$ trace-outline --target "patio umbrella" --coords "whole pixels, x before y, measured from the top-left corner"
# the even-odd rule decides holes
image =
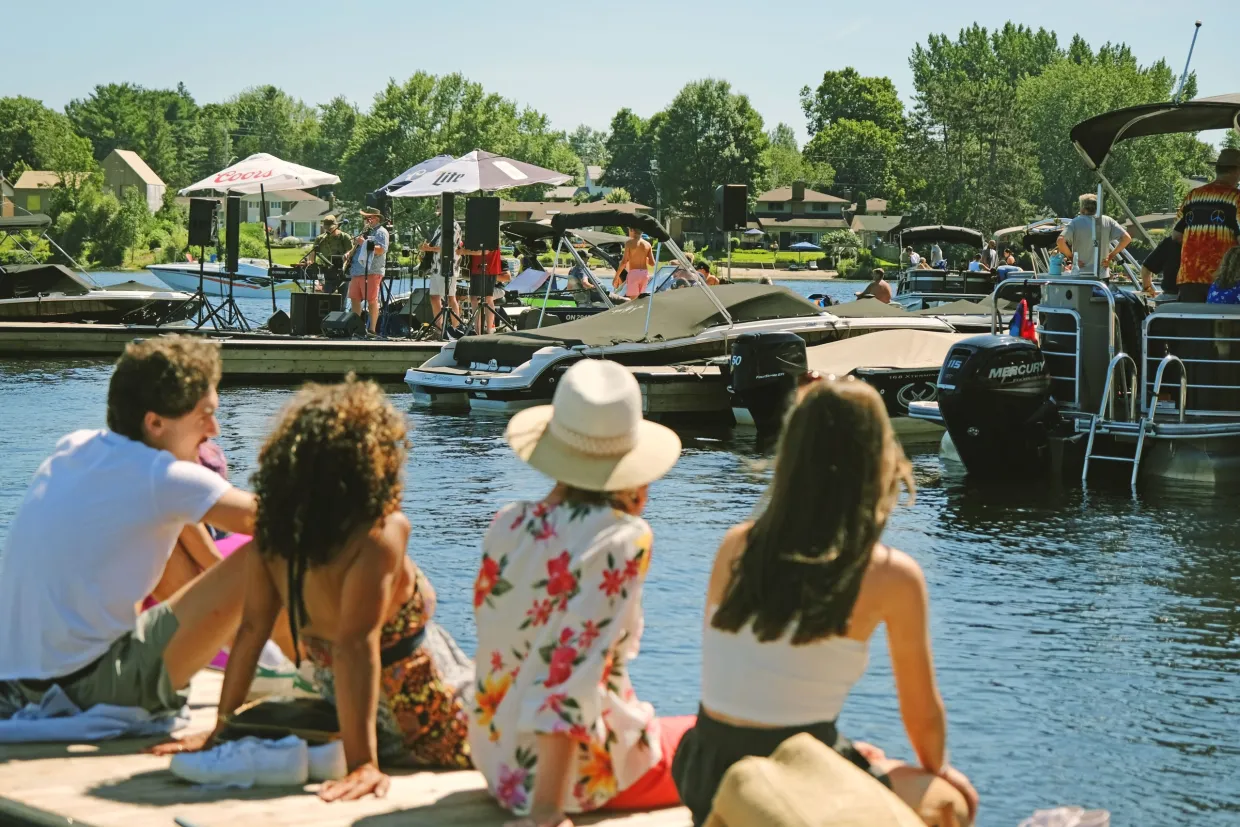
[[[433,175],[422,175],[390,193],[391,197],[425,197],[450,193],[454,194],[497,191],[514,187],[541,184],[558,185],[571,179],[570,175],[532,165],[480,150],[476,150],[462,157],[438,167]]]
[[[763,231],[755,228],[744,231],[743,235],[748,236],[760,236],[765,235]]]
[[[260,193],[262,197],[262,215],[264,227],[268,224],[265,191],[298,190],[340,183],[339,176],[282,160],[268,153],[256,153],[239,162],[180,191],[181,195],[203,190],[247,194]],[[269,271],[273,312],[276,312],[275,278],[270,269],[272,265],[269,234],[263,233],[267,240]]]
[[[413,181],[418,179],[454,160],[450,154],[442,154],[421,162],[408,169],[379,189],[390,194]]]
[[[801,254],[805,252],[822,252],[822,248],[810,242],[798,242],[789,246],[788,250],[798,252],[798,262],[800,262],[802,258]]]

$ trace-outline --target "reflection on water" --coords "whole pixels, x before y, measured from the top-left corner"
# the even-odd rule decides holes
[[[939,678],[949,713],[949,739],[954,761],[974,778],[983,797],[982,825],[1013,825],[1036,808],[1071,803],[1110,809],[1116,825],[1235,824],[1240,816],[1240,758],[1234,718],[1240,698],[1240,557],[1237,553],[1240,524],[1233,497],[1163,492],[1133,499],[1123,487],[1108,491],[1026,484],[976,486],[947,469],[933,452],[912,457],[919,490],[915,505],[895,512],[886,540],[913,555],[925,568],[932,595],[932,632]],[[657,538],[646,598],[646,635],[633,674],[639,692],[667,714],[691,712],[697,706],[702,595],[714,551],[726,527],[749,516],[768,479],[751,432],[683,431],[685,454],[666,479],[654,485],[648,515]],[[410,410],[413,440],[404,508],[415,528],[409,551],[428,572],[441,596],[440,620],[470,649],[474,643],[470,593],[482,534],[495,510],[513,497],[538,497],[550,483],[512,457],[503,442],[503,418],[432,416]],[[34,470],[61,435],[78,427],[102,427],[108,366],[91,360],[46,360],[35,365],[0,359],[0,523],[1,539]],[[895,699],[885,641],[874,640],[870,669],[843,711],[842,730],[882,745],[892,754],[910,758]],[[228,455],[234,481],[245,484],[273,415],[292,394],[288,388],[229,389],[221,392],[221,443]],[[409,396],[398,386],[388,390],[399,406],[409,408]]]

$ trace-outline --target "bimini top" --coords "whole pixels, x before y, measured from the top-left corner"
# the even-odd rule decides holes
[[[900,235],[902,243],[944,242],[949,243],[970,244],[980,248],[984,243],[983,235],[979,231],[962,227],[938,225],[909,228],[901,231]]]
[[[42,230],[48,228],[52,223],[49,216],[41,214],[33,214],[8,217],[0,217],[0,232],[16,232],[26,230]]]
[[[467,367],[473,363],[488,363],[494,359],[499,366],[515,367],[528,361],[537,350],[550,346],[569,348],[578,346],[601,347],[642,341],[646,326],[647,306],[651,297],[635,300],[597,315],[540,329],[466,337],[455,343],[455,359],[458,366]],[[651,314],[648,340],[654,342],[691,338],[707,328],[725,323],[724,317],[702,289],[683,289],[657,294]],[[813,317],[822,314],[822,308],[781,286],[754,284],[719,285],[712,290],[736,323],[779,318]]]
[[[630,213],[613,209],[570,213],[562,213],[552,216],[551,227],[562,233],[575,229],[598,226],[618,226],[626,229],[635,228],[661,242],[669,241],[670,237],[665,228],[652,216]]]
[[[1234,128],[1240,131],[1240,93],[1197,99],[1180,103],[1169,102],[1140,105],[1104,113],[1083,121],[1072,128],[1070,138],[1094,169],[1100,168],[1116,143],[1131,138],[1164,134],[1193,133],[1204,130]]]
[[[512,238],[527,242],[557,237],[559,232],[549,224],[529,221],[514,221],[501,224],[501,231]],[[607,244],[623,244],[628,240],[626,236],[603,232],[580,229],[574,229],[568,233],[595,247]]]

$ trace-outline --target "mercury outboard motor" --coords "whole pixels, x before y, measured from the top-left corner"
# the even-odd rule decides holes
[[[760,442],[766,442],[778,434],[782,420],[797,384],[797,378],[807,370],[806,344],[797,334],[782,332],[742,334],[733,344],[730,365],[730,381],[734,406],[748,409],[758,430]]]
[[[939,374],[938,383],[939,409],[955,447],[970,475],[996,477],[1045,468],[1049,461],[1047,433],[1059,417],[1050,395],[1050,377],[1044,356],[1037,344],[1021,338],[987,334],[962,340],[951,349]]]

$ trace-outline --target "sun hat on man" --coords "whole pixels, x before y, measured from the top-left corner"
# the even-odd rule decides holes
[[[325,227],[334,227],[337,223],[337,217],[333,214],[329,214],[322,217],[320,224]]]
[[[551,405],[532,407],[514,415],[504,436],[518,457],[534,468],[566,485],[593,491],[615,491],[641,487],[665,475],[679,458],[682,443],[672,429],[643,419],[640,387],[628,369],[608,360],[584,359],[571,367],[561,378]]]
[[[365,207],[359,210],[359,212],[362,216],[369,217],[381,217],[382,213],[378,209]]]
[[[1240,167],[1240,149],[1230,147],[1226,147],[1220,151],[1215,163],[1216,168],[1223,168]]]

